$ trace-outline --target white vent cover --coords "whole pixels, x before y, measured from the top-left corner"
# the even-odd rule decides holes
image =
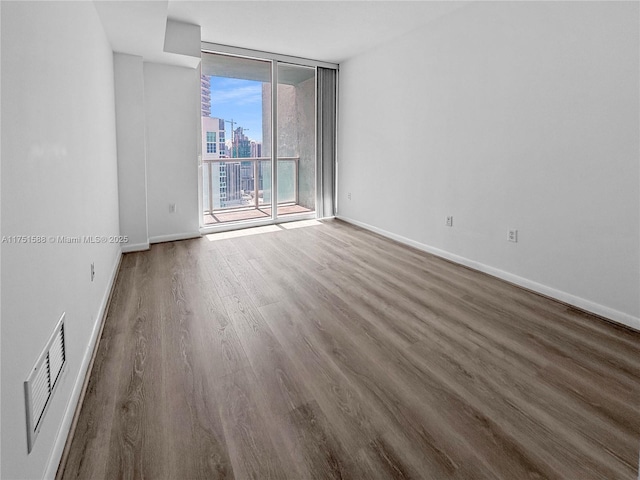
[[[34,443],[41,426],[45,414],[66,363],[65,335],[64,326],[65,313],[63,313],[54,331],[24,384],[27,421],[27,430],[28,450],[29,454],[33,448]]]

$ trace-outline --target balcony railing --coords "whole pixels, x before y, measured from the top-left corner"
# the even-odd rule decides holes
[[[249,158],[233,158],[203,159],[203,179],[204,183],[203,208],[205,214],[250,208],[271,207],[271,158],[265,157],[251,157]],[[298,179],[299,157],[278,157],[278,205],[298,204]]]

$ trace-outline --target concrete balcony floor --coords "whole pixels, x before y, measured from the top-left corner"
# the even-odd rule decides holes
[[[258,208],[242,206],[237,208],[216,211],[214,210],[213,214],[207,213],[203,216],[205,225],[213,225],[223,223],[259,219],[271,218],[271,206],[262,206]],[[313,212],[313,210],[297,204],[284,204],[278,206],[278,216]]]

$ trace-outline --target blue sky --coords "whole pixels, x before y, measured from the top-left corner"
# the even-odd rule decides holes
[[[228,121],[232,119],[236,122],[235,128],[241,126],[245,129],[245,133],[251,140],[262,141],[262,83],[254,81],[211,76],[211,116],[224,119]],[[231,140],[231,125],[226,123],[226,138]]]

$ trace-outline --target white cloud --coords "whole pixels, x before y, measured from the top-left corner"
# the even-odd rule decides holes
[[[242,106],[242,105],[261,104],[262,102],[262,88],[261,84],[249,85],[243,84],[245,85],[230,85],[223,88],[211,87],[211,105],[221,105],[229,103]]]

